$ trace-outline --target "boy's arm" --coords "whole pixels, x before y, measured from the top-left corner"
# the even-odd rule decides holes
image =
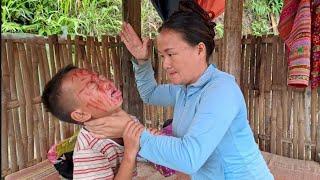
[[[135,159],[132,159],[125,156],[127,155],[124,155],[123,160],[121,162],[118,172],[115,177],[114,180],[131,180],[134,175],[134,171],[135,169],[136,163]]]
[[[115,178],[113,179],[118,180],[131,180],[134,174],[133,174],[136,162],[136,157],[139,150],[139,142],[140,136],[143,130],[144,130],[144,126],[138,122],[133,121],[129,121],[126,126],[124,130],[123,137],[125,150],[124,151],[124,156],[117,174]]]

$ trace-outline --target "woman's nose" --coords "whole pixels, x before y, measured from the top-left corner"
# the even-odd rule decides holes
[[[164,57],[163,60],[163,68],[166,70],[170,68],[171,68],[171,64],[169,60],[167,59],[169,58]]]

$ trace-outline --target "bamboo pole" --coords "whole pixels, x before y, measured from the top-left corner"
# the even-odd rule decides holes
[[[237,82],[240,83],[240,74],[241,52],[241,48],[240,50],[241,45],[242,31],[241,33],[242,27],[243,4],[243,0],[229,0],[225,2],[224,30],[223,43],[223,56],[222,60],[225,61],[225,66],[223,70],[225,70],[235,76]]]
[[[274,46],[274,41],[271,41],[271,43],[268,43],[267,46],[267,53],[268,55],[266,59],[265,74],[264,81],[265,79],[265,108],[265,112],[264,127],[265,143],[265,151],[270,152],[270,145],[271,135],[270,131],[271,123],[270,125],[271,119],[271,88],[272,80],[271,82],[272,72],[271,74],[272,61],[273,55],[272,57]]]
[[[19,59],[17,45],[16,43],[12,43],[13,58],[9,62],[10,83],[11,95],[11,99],[15,101],[17,99],[19,103],[19,107],[21,107],[21,102],[19,98],[18,100],[19,91],[18,93],[16,82],[18,82],[21,86],[21,79],[19,83],[18,72],[18,61]],[[13,115],[13,125],[17,146],[17,153],[19,170],[23,169],[25,166],[24,145],[22,138],[20,119],[18,108],[14,108],[12,109]]]
[[[54,76],[52,75],[57,73],[56,68],[54,54],[54,38],[53,36],[49,36],[48,41],[48,45],[49,51],[48,49],[49,55],[49,64],[48,64],[50,68],[49,69],[50,71],[51,68],[51,72],[49,71],[49,76],[51,77]],[[53,143],[54,145],[54,133],[55,135],[54,129],[55,129],[53,120],[51,113],[48,113],[49,122],[48,133],[48,142],[49,148]]]
[[[105,74],[108,79],[111,79],[110,66],[109,50],[108,45],[109,44],[108,40],[108,36],[104,35],[103,37],[102,35],[102,45],[103,61],[103,65],[105,68]]]
[[[281,100],[281,106],[283,109],[282,114],[283,112],[283,128],[282,137],[285,139],[290,139],[289,134],[290,128],[289,124],[290,119],[290,115],[291,109],[289,108],[290,106],[288,99],[289,99],[289,95],[288,91],[289,91],[286,85],[287,83],[287,76],[283,77],[281,83],[283,86],[282,85]],[[290,157],[289,150],[290,147],[288,142],[283,141],[282,144],[282,151],[281,155],[288,157]],[[282,67],[284,74],[287,74],[287,59],[285,54],[284,53],[282,60]],[[285,52],[285,47],[283,42],[279,39],[277,40],[281,42],[279,45],[279,50],[282,50],[280,51]]]
[[[319,111],[319,109],[317,101],[317,89],[312,89],[311,92],[311,142],[313,142],[317,145],[311,148],[311,155],[312,159],[317,159],[316,148],[320,143],[320,142],[315,140],[317,140],[317,127],[319,123],[319,118],[317,124],[317,112],[320,112]],[[318,161],[320,159],[319,157]],[[318,111],[316,110],[318,109]]]
[[[3,174],[4,172],[9,170],[9,159],[8,146],[9,148],[8,139],[8,131],[9,125],[8,127],[9,121],[8,116],[8,103],[10,96],[10,91],[9,86],[10,82],[9,77],[8,67],[7,52],[6,43],[4,39],[1,39],[1,70],[2,74],[1,79],[1,119],[1,156],[2,154],[1,163],[1,173]]]
[[[98,41],[97,37],[94,37],[93,40],[92,44],[93,44],[92,48],[93,56],[93,63],[95,68],[94,69],[96,73],[97,71],[100,75],[102,72],[102,71],[99,65],[99,57],[98,53],[101,52],[96,49],[100,47],[99,46],[97,42]]]
[[[249,101],[250,103],[249,93],[250,89],[249,91],[250,84],[249,77],[250,72],[249,74],[250,61],[252,49],[252,45],[253,44],[250,43],[246,44],[244,66],[243,64],[244,69],[243,78],[242,78],[244,82],[243,81],[244,87],[244,91],[243,91],[246,104],[249,110]],[[249,116],[249,122],[251,126],[252,124],[252,120]],[[252,38],[252,36],[247,36],[246,38],[251,40]],[[248,117],[250,113],[251,112],[248,112]]]
[[[28,121],[27,125],[28,143],[28,160],[29,162],[34,159],[34,142],[35,144],[34,137],[34,121],[33,117],[34,111],[34,107],[32,103],[32,100],[34,96],[33,88],[29,88],[33,86],[32,71],[32,50],[30,44],[31,43],[26,43],[26,51],[27,55],[26,57],[26,61],[22,61],[22,63],[26,70],[25,69],[27,79],[26,80],[26,90],[28,94],[26,94],[27,100],[27,113]]]
[[[41,100],[39,101],[41,102],[36,102],[36,106],[39,119],[39,123],[38,126],[39,130],[40,146],[41,156],[42,160],[46,159],[46,154],[48,147],[47,147],[48,142],[47,141],[48,137],[47,135],[48,123],[46,119],[43,118],[46,118],[42,109]],[[36,43],[37,52],[36,55],[37,58],[35,62],[35,68],[38,69],[34,72],[37,72],[36,75],[38,78],[35,85],[35,98],[40,98],[41,96],[41,85],[45,84],[45,76],[43,68],[44,67],[43,62],[45,57],[46,59],[46,53],[44,56],[42,52],[43,44]],[[37,38],[36,42],[40,41]]]
[[[265,44],[264,43],[262,48],[261,46],[261,65],[259,75],[259,81],[260,79],[259,85],[259,89],[260,95],[258,100],[259,102],[259,135],[263,135],[265,137],[265,133],[264,131],[265,129],[264,124],[265,126],[264,120],[265,122],[265,81],[266,73],[265,75],[266,69],[266,61],[267,45]],[[261,150],[265,151],[265,138],[261,138],[259,138],[259,146]]]
[[[73,55],[72,56],[73,47],[71,39],[71,36],[69,35],[67,35],[67,43],[68,57],[68,64],[74,64]]]
[[[293,114],[294,116],[293,112],[294,110],[293,97],[294,97],[292,88],[290,87],[288,87],[288,107],[289,111],[288,114],[289,112],[288,124],[289,122],[288,127],[288,137],[290,138],[291,142],[289,145],[288,152],[288,157],[293,157],[293,131],[294,119]]]
[[[80,68],[81,66],[82,68],[83,57],[82,59],[81,49],[79,44],[80,40],[81,37],[76,35],[75,38],[75,65]]]
[[[271,120],[271,134],[270,147],[271,153],[277,154],[276,153],[276,147],[278,139],[277,136],[277,106],[278,106],[277,102],[279,86],[278,74],[277,74],[279,71],[277,67],[278,56],[277,51],[278,45],[276,39],[275,40],[273,46],[273,51],[272,49],[273,54],[272,69],[272,97],[271,101],[272,101]]]
[[[46,44],[42,45],[39,45],[39,52],[38,50],[39,56],[39,83],[39,95],[40,97],[43,91],[44,87],[44,85],[50,80],[49,71],[48,60],[46,50]],[[45,110],[42,103],[40,105],[40,110],[43,127],[44,127],[43,131],[44,139],[45,137],[44,143],[44,147],[47,152],[49,145],[49,140],[48,142],[49,136],[49,118],[48,114]]]
[[[262,72],[260,71],[261,67],[261,57],[262,41],[261,37],[259,37],[257,38],[256,49],[256,53],[254,71],[253,85],[254,95],[254,136],[257,143],[259,143],[258,134],[259,132],[260,120],[259,116],[260,112],[262,109],[259,109],[259,101],[261,94],[261,89],[259,89],[260,79],[260,75],[258,75]]]
[[[86,60],[87,64],[86,65],[88,66],[84,67],[91,70],[93,70],[92,63],[92,59],[91,46],[91,42],[92,36],[88,36],[86,40],[86,52],[87,62]]]
[[[293,158],[297,159],[298,157],[298,132],[299,134],[298,128],[297,128],[299,124],[298,123],[298,118],[299,102],[299,92],[294,91],[293,94],[293,150],[292,155],[293,153]]]
[[[65,52],[67,52],[66,49],[66,45],[61,43],[59,43],[60,59],[61,64],[61,68],[62,68],[68,65],[68,54]]]
[[[254,115],[254,75],[255,57],[256,47],[256,43],[255,39],[252,39],[251,44],[251,50],[249,64],[249,103],[248,107],[249,111],[249,120],[252,131],[253,131],[255,126]]]
[[[111,60],[114,73],[113,77],[116,85],[117,85],[118,88],[120,88],[120,62],[118,61],[118,57],[116,53],[116,49],[115,48],[111,48],[111,58],[112,56]],[[115,38],[111,37],[109,37],[109,40],[110,44],[115,44]],[[128,70],[127,68],[126,70]]]
[[[277,132],[276,134],[277,136],[276,141],[277,139],[276,146],[276,152],[278,155],[282,155],[282,138],[284,137],[283,134],[283,107],[281,101],[281,93],[283,88],[285,88],[286,81],[283,79],[286,79],[282,76],[276,75],[276,74],[280,74],[282,70],[283,72],[284,67],[283,64],[284,56],[283,45],[279,38],[277,38],[277,59],[274,63],[276,66],[275,70],[275,80],[277,80],[276,82],[279,86],[280,89],[276,91],[277,96],[275,100],[277,101],[277,105],[279,105],[275,108],[279,109],[275,112],[277,112],[277,120],[276,124],[277,128]]]
[[[298,127],[297,127],[299,132],[298,139],[298,158],[304,160],[305,158],[305,147],[304,149],[305,143],[304,144],[305,140],[305,122],[304,113],[303,113],[305,109],[304,108],[304,91],[299,93],[299,101],[298,118]]]
[[[102,57],[103,51],[103,47],[100,47],[99,43],[98,38],[95,38],[95,53],[97,53],[97,58],[98,66],[100,74],[104,75],[104,77],[106,73],[105,70],[105,63]]]
[[[12,172],[16,172],[18,169],[17,158],[18,160],[16,149],[16,142],[13,118],[13,110],[10,110],[9,114],[8,115],[9,119],[8,124],[9,130],[8,135],[10,154],[9,162],[11,162],[11,166],[10,167]],[[13,88],[12,87],[14,82],[12,79],[14,76],[14,72],[13,68],[12,63],[14,60],[13,44],[14,43],[10,40],[7,41],[8,61],[8,67],[7,67],[9,75],[9,80],[10,96],[10,100],[16,100]],[[9,69],[10,67],[11,71]]]
[[[116,36],[115,41],[114,47],[115,49],[117,60],[119,76],[119,86],[123,91],[123,77],[120,72],[124,72],[123,71],[121,64],[123,63],[120,57],[123,55],[119,53],[124,53],[120,50],[123,49],[123,46],[117,46],[117,44],[121,44],[120,36]],[[130,87],[135,87],[137,90],[135,80],[133,81],[128,82],[130,83]],[[136,104],[136,103],[131,103],[134,105],[133,108]],[[129,66],[132,66],[130,62]],[[133,72],[131,69],[131,73],[133,74]],[[132,97],[134,96],[129,96],[129,98]],[[132,93],[134,93],[133,91]],[[138,95],[137,93],[136,95]]]
[[[37,162],[41,162],[42,158],[42,150],[44,149],[42,145],[42,138],[39,131],[43,131],[42,130],[40,126],[42,120],[40,118],[40,105],[34,102],[33,104],[34,106],[34,112],[33,116],[34,122],[34,131],[36,152],[36,160]],[[31,46],[32,50],[32,67],[33,87],[33,98],[35,98],[39,92],[38,85],[39,87],[38,76],[38,65],[39,61],[38,52],[38,47],[34,42]]]
[[[56,74],[59,69],[61,68],[60,55],[58,39],[58,37],[57,35],[53,35],[49,37],[49,46],[51,50],[50,51],[50,57],[51,57],[53,62],[51,63],[52,69],[52,75]],[[61,138],[60,127],[59,121],[56,117],[52,116],[51,115],[52,119],[54,128],[54,134],[52,138],[54,139],[54,143],[56,143],[60,142]]]
[[[15,59],[15,73],[17,78],[16,79],[16,83],[18,86],[17,90],[18,94],[18,98],[20,102],[20,111],[19,115],[20,119],[19,125],[21,130],[22,144],[23,149],[27,148],[28,144],[27,127],[26,120],[27,122],[27,115],[26,108],[27,110],[26,103],[26,95],[25,91],[28,91],[25,82],[26,84],[26,76],[24,73],[24,67],[22,66],[22,62],[24,62],[26,58],[25,49],[24,44],[18,42],[16,51],[17,49],[18,58]],[[28,160],[28,153],[27,155],[23,155],[23,160],[24,164],[26,164]],[[26,153],[22,152],[20,153],[24,154]]]

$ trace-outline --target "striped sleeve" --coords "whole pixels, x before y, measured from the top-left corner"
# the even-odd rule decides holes
[[[114,178],[114,173],[111,167],[109,160],[103,154],[92,149],[83,149],[85,150],[81,150],[74,152],[73,158],[74,166],[73,175],[73,179],[87,179],[85,180],[94,179],[110,179],[110,180]]]

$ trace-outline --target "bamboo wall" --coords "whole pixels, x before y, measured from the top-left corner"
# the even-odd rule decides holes
[[[121,54],[122,48],[118,42],[119,40],[112,37],[104,36],[100,42],[96,38],[90,37],[84,38],[76,36],[72,41],[69,36],[63,39],[56,36],[44,37],[36,37],[34,36],[22,38],[8,35],[2,35],[1,44],[1,50],[2,54],[1,67],[2,73],[1,78],[1,101],[2,105],[1,114],[2,118],[1,125],[1,177],[47,159],[46,155],[50,146],[70,136],[79,127],[76,125],[60,122],[48,112],[46,112],[41,102],[41,94],[45,84],[60,68],[68,64],[72,63],[80,67],[85,67],[105,75],[105,76],[114,80],[119,88],[121,85],[121,80],[119,55]]]
[[[46,82],[62,67],[70,63],[96,71],[114,80],[118,87],[123,88],[122,74],[127,69],[122,69],[121,57],[123,53],[122,45],[118,43],[119,39],[105,36],[99,41],[93,37],[58,38],[57,36],[20,38],[2,35],[1,44],[2,59],[1,64],[2,73],[1,100],[1,114],[2,118],[1,125],[1,172],[3,176],[32,165],[46,159],[46,153],[50,146],[70,136],[79,127],[61,122],[45,111],[41,103],[40,95]],[[261,150],[293,158],[319,161],[316,156],[320,152],[319,97],[319,90],[297,89],[286,86],[286,74],[287,70],[284,46],[278,37],[271,36],[258,38],[249,36],[242,39],[241,87],[248,107],[249,121],[256,140]],[[143,105],[143,123],[149,127],[161,127],[164,121],[172,117],[172,108],[166,108],[148,105]],[[167,78],[155,50],[154,49],[152,60],[156,78],[159,83],[167,83]],[[227,63],[220,60],[221,56],[222,41],[218,40],[212,60],[220,69]]]

